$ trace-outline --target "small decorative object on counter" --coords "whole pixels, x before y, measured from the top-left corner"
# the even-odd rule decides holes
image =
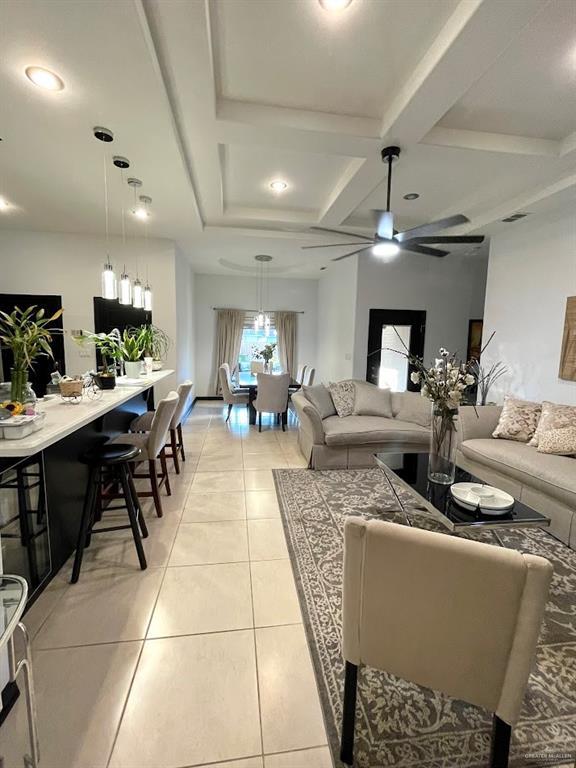
[[[100,353],[102,360],[102,369],[93,375],[94,380],[100,389],[107,390],[111,390],[115,388],[116,384],[116,373],[114,361],[122,359],[122,340],[118,330],[114,329],[111,333],[93,333],[86,331],[82,331],[82,334],[74,337],[75,341],[80,344],[92,343]]]
[[[135,378],[139,377],[142,371],[142,360],[146,339],[146,331],[143,329],[125,329],[122,335],[121,349],[126,377]]]
[[[83,393],[83,379],[80,377],[71,378],[66,376],[61,378],[59,385],[60,393],[63,400],[75,404],[79,403],[81,401]]]
[[[7,347],[12,351],[13,363],[11,370],[11,401],[26,402],[32,396],[36,399],[33,391],[29,390],[28,379],[28,371],[39,356],[45,356],[54,357],[50,344],[53,334],[62,332],[57,328],[50,328],[50,324],[63,314],[61,308],[50,317],[45,317],[45,309],[40,309],[34,304],[22,310],[17,306],[11,314],[0,312],[0,345]]]

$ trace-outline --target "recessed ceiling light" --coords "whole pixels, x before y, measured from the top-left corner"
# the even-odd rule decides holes
[[[331,11],[344,9],[351,4],[352,0],[319,0],[320,5],[326,10]]]
[[[2,197],[0,197],[0,211],[5,212],[3,211],[7,211],[10,207],[10,205],[6,199]]]
[[[279,193],[285,191],[288,187],[288,183],[285,181],[280,179],[276,179],[271,182],[269,186],[274,192]]]
[[[31,66],[26,68],[25,73],[29,80],[37,86],[45,90],[56,91],[64,90],[64,82],[59,76],[49,70],[39,67]]]
[[[407,193],[404,197],[405,200],[409,200],[409,201],[418,199],[421,196],[417,193]]]

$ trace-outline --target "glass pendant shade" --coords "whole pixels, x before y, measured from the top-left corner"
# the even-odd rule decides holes
[[[259,312],[258,317],[258,324],[261,329],[262,327],[263,329],[265,320],[264,318],[264,314],[261,312]]]
[[[265,327],[266,334],[269,335],[271,326],[271,323],[269,315],[265,315],[264,327]]]
[[[147,283],[144,289],[143,295],[144,301],[144,309],[147,311],[152,311],[152,292],[151,288],[148,283]]]
[[[258,329],[258,318],[257,314],[254,318],[254,329],[257,333]]]
[[[133,285],[133,299],[132,303],[134,307],[140,309],[144,307],[144,292],[142,284],[140,280],[137,277]]]
[[[123,305],[132,305],[132,287],[130,279],[127,273],[123,272],[121,276],[119,288],[119,303]]]
[[[112,300],[117,298],[117,283],[112,264],[108,262],[104,266],[102,273],[102,298]]]

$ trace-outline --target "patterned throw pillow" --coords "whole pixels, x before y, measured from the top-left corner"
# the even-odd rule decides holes
[[[336,383],[329,383],[329,388],[336,411],[339,417],[344,417],[352,415],[354,411],[355,397],[355,386],[353,382],[349,380]]]
[[[497,426],[493,433],[492,437],[527,443],[533,436],[536,430],[541,413],[542,408],[540,403],[522,400],[507,396],[505,400],[502,412]]]
[[[549,401],[542,402],[542,414],[535,433],[529,444],[537,447],[540,439],[544,432],[551,430],[560,429],[567,427],[576,427],[576,407],[574,406],[557,404]]]
[[[576,425],[566,427],[547,430],[540,435],[538,447],[538,451],[543,453],[567,456],[576,456]]]

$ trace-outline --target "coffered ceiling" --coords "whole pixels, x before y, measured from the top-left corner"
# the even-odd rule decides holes
[[[402,229],[456,212],[466,213],[472,223],[459,231],[495,232],[501,219],[519,210],[531,212],[576,198],[576,2],[561,0],[353,0],[347,9],[329,13],[315,0],[5,0],[0,6],[0,137],[0,191],[14,206],[0,217],[0,227],[98,233],[103,232],[102,149],[90,134],[93,126],[101,123],[116,132],[112,153],[127,155],[153,201],[149,235],[175,239],[199,271],[224,272],[250,264],[255,253],[270,252],[285,274],[315,277],[337,251],[300,251],[302,244],[331,242],[331,238],[308,229],[313,225],[371,231],[371,209],[385,207],[385,170],[380,159],[380,148],[393,142],[403,149],[396,171],[392,205]],[[31,63],[53,69],[66,81],[64,92],[42,93],[25,79],[23,69]],[[122,188],[119,178],[111,177],[112,230],[119,233]],[[275,179],[286,180],[287,191],[275,194],[268,185]],[[402,197],[412,191],[421,196],[410,203]]]

